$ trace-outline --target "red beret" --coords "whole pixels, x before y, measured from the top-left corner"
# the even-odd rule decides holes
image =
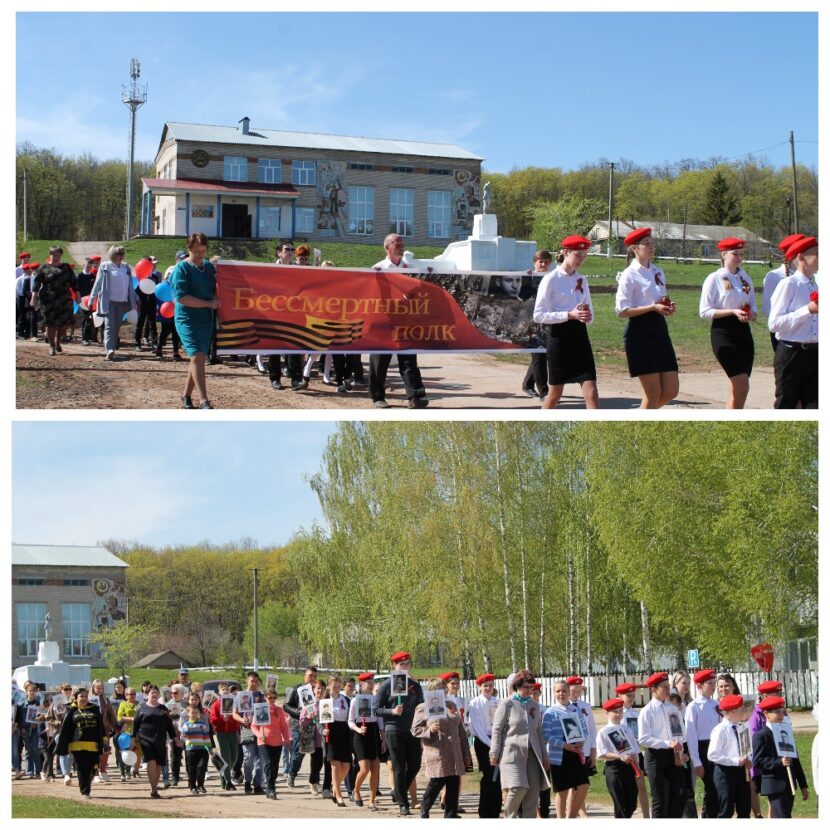
[[[31,257],[31,253],[26,251],[23,251],[18,254],[18,259],[25,257]]]
[[[480,686],[484,684],[482,683],[493,681],[496,679],[494,674],[490,673],[484,673],[476,678],[476,684]]]
[[[780,241],[778,246],[781,251],[784,252],[793,244],[806,236],[803,234],[797,233],[795,234],[791,234],[787,236]]]
[[[780,694],[783,687],[781,682],[774,680],[769,680],[761,683],[757,688],[758,694]]]
[[[709,680],[715,679],[716,675],[716,671],[713,669],[702,669],[694,674],[693,681],[696,684],[701,684]]]
[[[719,699],[718,704],[719,707],[723,712],[737,710],[743,706],[744,700],[741,695],[729,695]]]
[[[35,270],[41,267],[41,263],[39,262],[34,262],[30,264],[30,267],[34,270]]]
[[[780,696],[769,696],[758,704],[761,710],[766,711],[781,709],[786,708],[786,702],[784,698]]]
[[[616,694],[626,694],[630,693],[635,692],[637,688],[637,684],[631,683],[624,683],[616,686],[615,691]]]
[[[582,685],[584,682],[583,678],[577,675],[567,677],[565,682],[570,686],[573,685]]]
[[[563,239],[560,246],[563,249],[588,250],[592,244],[590,240],[580,235],[570,235]]]
[[[660,684],[660,683],[668,681],[668,674],[665,672],[656,672],[651,675],[645,682],[645,686],[648,688],[652,688]]]
[[[375,676],[373,672],[365,672],[359,675],[358,675],[357,679],[360,683],[371,679]]]
[[[97,275],[98,269],[96,268],[91,268],[90,270],[90,274],[93,275]]]
[[[790,260],[794,258],[800,253],[802,253],[813,247],[818,247],[818,242],[816,237],[812,236],[810,237],[805,237],[789,246],[785,254],[786,258]]]
[[[611,711],[625,707],[624,706],[624,700],[617,698],[613,698],[606,701],[602,704],[602,708],[607,711]]]
[[[454,671],[452,672],[448,672],[443,674],[439,676],[441,680],[448,681],[454,679],[460,679],[460,674]]]
[[[745,247],[745,241],[736,237],[729,237],[721,240],[717,243],[717,246],[720,251],[741,250]]]
[[[652,235],[652,229],[649,227],[645,227],[634,230],[624,238],[624,244],[627,246],[635,244],[645,237]]]
[[[404,651],[400,651],[391,655],[390,662],[395,663],[406,661],[411,659],[409,652]]]
[[[90,261],[101,261],[102,258],[101,255],[94,255],[90,257]]]
[[[28,263],[22,266],[21,266],[23,271],[27,271],[32,270],[33,266]]]
[[[534,690],[541,690],[542,686],[541,682],[534,682],[533,686]]]

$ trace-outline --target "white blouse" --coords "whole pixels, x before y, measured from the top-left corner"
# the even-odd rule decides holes
[[[535,323],[552,325],[567,322],[569,312],[575,309],[581,304],[585,304],[590,308],[592,322],[594,313],[587,279],[576,272],[570,275],[566,273],[561,264],[544,275],[538,289],[533,318]]]
[[[668,292],[666,285],[666,279],[662,269],[652,264],[647,267],[641,266],[635,258],[621,274],[618,280],[618,287],[616,296],[615,309],[618,315],[627,309],[649,306],[659,302]]]
[[[818,343],[818,315],[810,312],[808,308],[811,293],[817,289],[815,281],[803,275],[799,270],[792,275],[781,281],[772,296],[770,314],[768,323],[770,331],[776,332],[779,340],[807,343]]]
[[[708,276],[703,284],[701,295],[699,311],[701,318],[713,320],[715,311],[725,309],[741,309],[747,302],[752,313],[757,314],[757,305],[752,282],[744,270],[739,268],[736,274],[731,274],[726,267],[722,267]]]

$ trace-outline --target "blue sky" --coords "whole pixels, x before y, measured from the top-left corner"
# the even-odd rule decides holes
[[[558,166],[569,170],[600,159],[627,159],[645,165],[688,158],[735,157],[781,144],[760,154],[777,167],[789,164],[788,131],[795,130],[797,159],[809,166],[818,166],[818,33],[815,13],[413,13],[88,13],[17,13],[17,44],[43,42],[46,21],[64,48],[17,52],[17,139],[74,156],[87,150],[100,158],[127,158],[128,109],[119,100],[131,57],[139,58],[150,98],[138,113],[137,158],[153,160],[165,120],[233,125],[247,114],[255,127],[456,143],[484,157],[486,170],[505,172],[515,166]]]
[[[221,422],[206,424],[179,422],[42,422],[13,423],[13,459],[12,540],[21,543],[60,544],[91,544],[110,538],[136,541],[155,546],[195,543],[205,539],[218,544],[250,536],[262,544],[285,543],[296,529],[321,519],[319,504],[304,477],[317,472],[327,438],[336,430],[336,422]]]

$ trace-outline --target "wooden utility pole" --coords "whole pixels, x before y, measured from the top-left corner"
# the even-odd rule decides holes
[[[253,662],[254,670],[258,671],[259,666],[258,659],[258,568],[253,568],[253,632]]]
[[[789,140],[791,148],[791,163],[792,169],[793,191],[794,230],[795,234],[799,232],[798,204],[797,189],[797,181],[795,155],[794,144],[794,132],[791,130]]]
[[[611,241],[613,214],[613,183],[615,163],[613,162],[609,162],[609,192],[608,227],[607,250],[607,257],[610,259],[612,255],[612,245]]]

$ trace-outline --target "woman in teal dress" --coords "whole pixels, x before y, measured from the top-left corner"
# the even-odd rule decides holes
[[[219,301],[216,295],[216,270],[212,263],[206,260],[208,241],[203,233],[192,233],[187,242],[188,258],[177,264],[171,278],[175,301],[175,325],[183,346],[190,358],[187,379],[182,400],[183,408],[194,409],[191,395],[195,386],[201,400],[200,409],[213,409],[207,397],[205,364],[214,332],[214,313],[219,307]]]

